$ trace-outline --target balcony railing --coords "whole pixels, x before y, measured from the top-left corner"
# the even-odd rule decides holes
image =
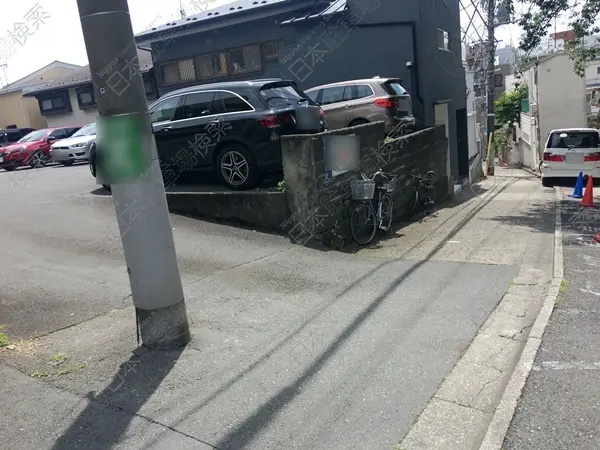
[[[586,87],[600,87],[600,77],[596,78],[594,78],[586,79],[585,84],[586,82]]]

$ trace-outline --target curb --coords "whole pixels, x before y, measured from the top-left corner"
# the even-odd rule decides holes
[[[508,384],[496,409],[481,446],[479,450],[501,450],[525,383],[532,368],[539,348],[541,344],[541,340],[554,308],[563,279],[564,271],[561,210],[560,205],[562,195],[559,188],[555,186],[556,211],[554,245],[554,269],[553,278],[541,309],[534,323],[519,360],[509,380]]]

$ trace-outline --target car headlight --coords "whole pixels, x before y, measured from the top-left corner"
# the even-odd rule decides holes
[[[77,148],[81,148],[86,146],[88,144],[86,143],[76,143],[78,144],[74,144],[70,147]]]
[[[18,153],[16,152],[20,153],[24,151],[25,151],[25,147],[22,147],[15,149],[10,152],[11,153]]]

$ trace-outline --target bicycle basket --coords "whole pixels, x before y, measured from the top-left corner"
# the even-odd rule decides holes
[[[393,177],[392,179],[385,183],[383,183],[383,188],[389,193],[394,192],[396,189],[397,184],[396,177]]]
[[[375,189],[375,182],[370,180],[352,180],[350,184],[352,199],[355,200],[369,200],[374,197]]]

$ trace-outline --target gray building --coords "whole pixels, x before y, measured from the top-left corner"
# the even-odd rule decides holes
[[[444,123],[447,128],[452,175],[457,179],[468,175],[468,149],[465,75],[461,55],[459,0],[335,0],[242,0],[154,28],[136,36],[137,45],[151,49],[158,93],[162,94],[186,86],[225,80],[240,80],[273,77],[293,79],[303,88],[334,82],[376,76],[401,78],[413,99],[414,115],[422,126]]]

